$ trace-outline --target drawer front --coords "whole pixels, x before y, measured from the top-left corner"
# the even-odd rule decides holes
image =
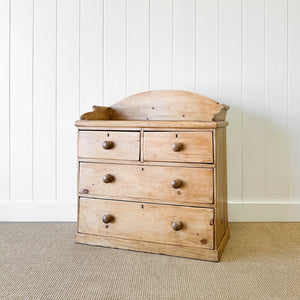
[[[156,161],[179,162],[211,163],[213,163],[213,145],[212,132],[144,132],[144,161]]]
[[[84,158],[116,159],[133,160],[139,160],[140,138],[140,132],[128,132],[106,131],[79,131],[79,135],[78,156]]]
[[[213,209],[196,208],[154,204],[119,201],[84,198],[80,198],[79,219],[79,232],[83,233],[114,237],[127,239],[140,240],[151,242],[196,247],[197,246],[209,249],[213,249]]]
[[[81,162],[80,167],[79,194],[87,194],[105,196],[128,197],[152,199],[154,202],[188,205],[198,205],[201,203],[213,203],[213,168],[199,168],[156,166],[125,165],[94,163],[89,163]]]

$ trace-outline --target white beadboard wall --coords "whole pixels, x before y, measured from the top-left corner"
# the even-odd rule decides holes
[[[127,96],[142,91],[161,89],[177,89],[197,92],[231,106],[228,116],[228,177],[229,221],[300,221],[300,0],[293,0],[0,0],[0,97],[1,101],[0,136],[0,221],[63,221],[76,220],[76,132],[74,121],[84,112],[90,110],[92,105],[110,105]]]

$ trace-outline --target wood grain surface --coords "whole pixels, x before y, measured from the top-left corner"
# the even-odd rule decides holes
[[[93,163],[88,163],[80,162],[79,186],[78,191],[80,195],[88,194],[109,197],[119,196],[127,197],[144,198],[158,200],[162,203],[167,203],[191,205],[199,205],[202,203],[213,203],[213,169],[179,167],[145,166],[117,164]],[[182,187],[175,189],[171,186],[172,180],[180,179],[183,183]],[[103,177],[107,174],[111,174],[114,178],[113,182],[109,183],[103,182]]]
[[[116,159],[135,160],[139,160],[140,136],[140,132],[128,132],[106,131],[79,131],[78,150],[78,156],[81,157],[93,158],[110,159]],[[102,145],[105,141],[109,141],[113,143],[113,148],[105,150]]]
[[[224,236],[218,248],[212,249],[214,250],[195,247],[185,247],[176,245],[164,244],[142,241],[132,240],[117,238],[94,235],[84,234],[80,233],[76,233],[75,237],[75,241],[78,243],[101,246],[124,249],[134,250],[138,251],[170,255],[204,260],[213,261],[219,261],[221,258],[223,252],[230,236],[230,231],[228,227]]]
[[[82,233],[99,235],[146,241],[184,246],[196,246],[202,248],[213,249],[213,225],[210,224],[213,217],[213,210],[211,209],[185,207],[139,203],[120,201],[104,200],[85,198],[81,198],[79,212],[79,232]],[[181,221],[183,224],[183,228],[177,231],[173,230],[172,225],[173,221]],[[113,221],[107,224],[103,222],[102,217],[107,214],[113,216]]]
[[[144,132],[144,161],[160,161],[183,162],[212,163],[213,163],[213,145],[212,132],[173,132]],[[177,143],[182,144],[182,149],[178,151],[173,151],[172,146]]]

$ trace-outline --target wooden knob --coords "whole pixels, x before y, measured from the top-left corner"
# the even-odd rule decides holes
[[[177,142],[172,145],[172,150],[176,152],[181,151],[183,149],[183,145],[184,144],[180,143]]]
[[[183,183],[180,179],[175,179],[177,180],[172,180],[172,183],[171,184],[174,189],[177,189],[181,187]]]
[[[174,231],[178,231],[183,228],[183,223],[180,221],[176,221],[172,222],[172,228]]]
[[[113,148],[114,144],[112,141],[104,141],[102,144],[103,149],[107,150]]]
[[[109,214],[105,214],[102,218],[103,223],[107,224],[112,222],[114,218],[113,216]]]
[[[103,176],[103,182],[107,183],[111,183],[113,181],[114,177],[110,174],[107,174]]]

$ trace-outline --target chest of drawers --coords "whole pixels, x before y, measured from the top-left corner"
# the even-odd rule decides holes
[[[81,115],[81,120],[76,122],[78,129],[78,223],[75,241],[79,243],[179,256],[214,261],[219,261],[229,237],[227,217],[226,125],[225,116],[229,107],[197,94],[183,91],[152,91],[131,96],[110,107],[94,106],[94,111]]]

